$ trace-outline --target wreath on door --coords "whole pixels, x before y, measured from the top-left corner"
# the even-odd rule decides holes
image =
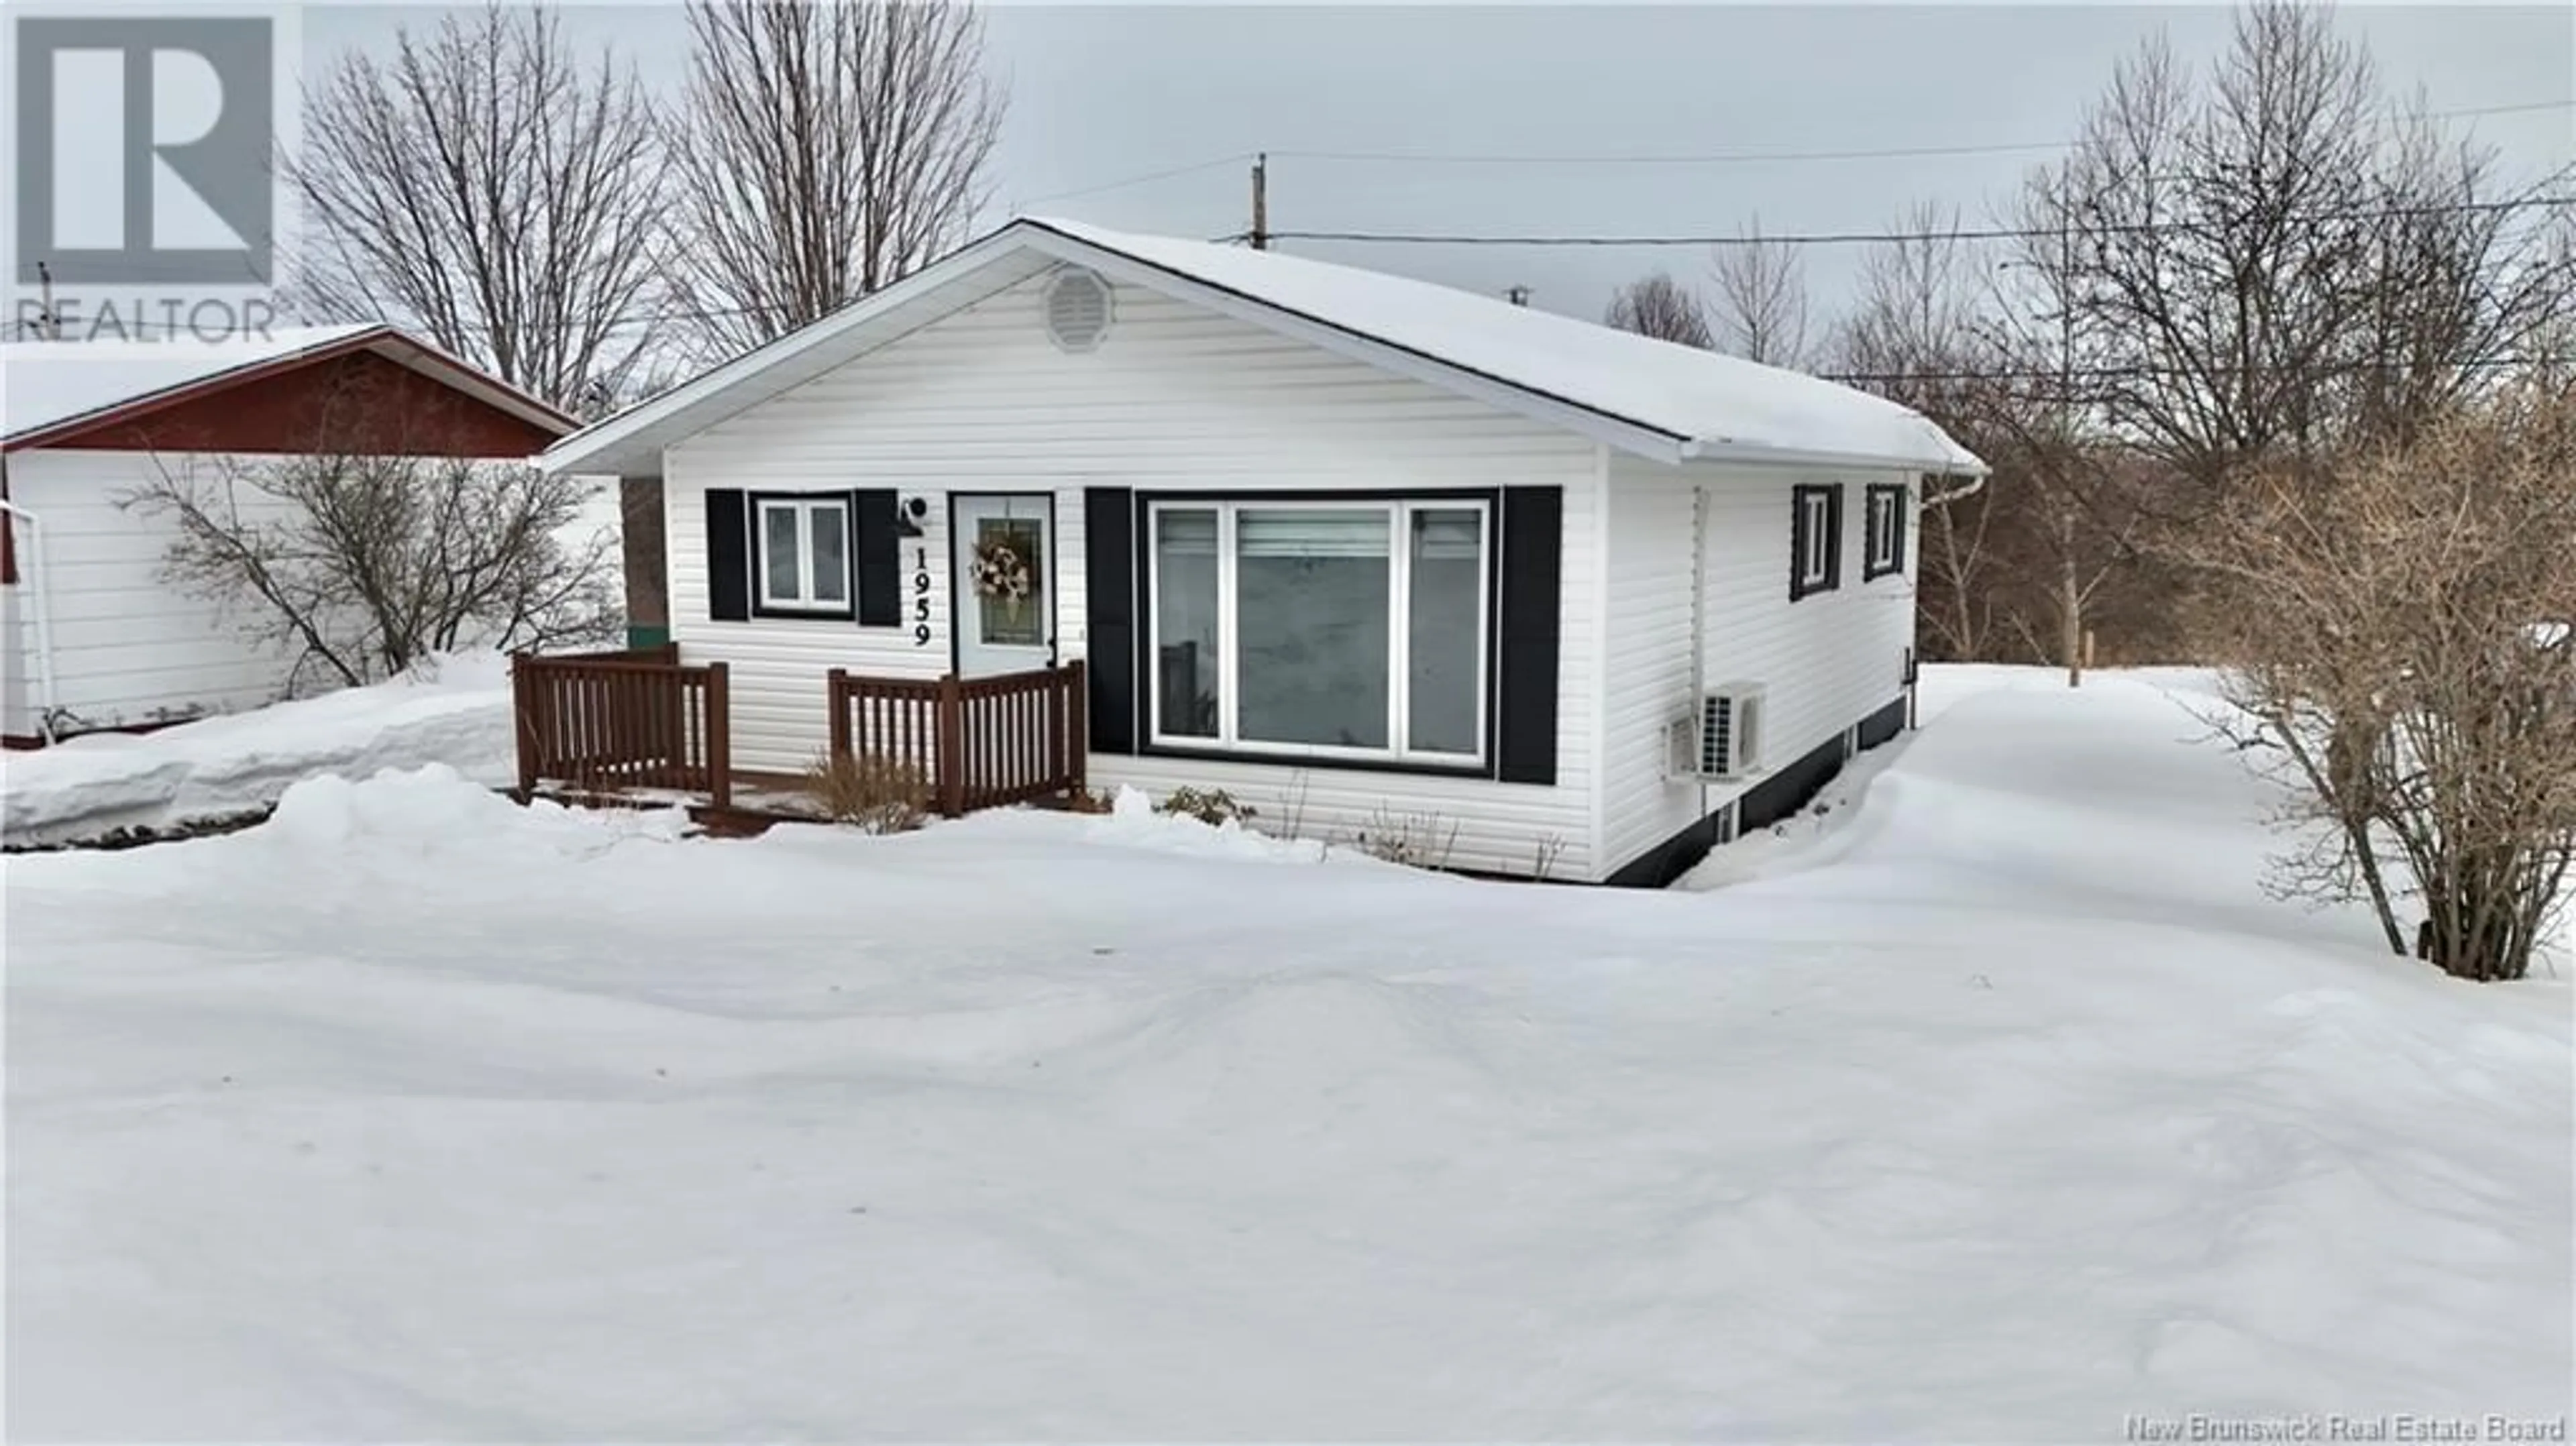
[[[970,579],[976,595],[981,599],[1000,602],[1014,619],[1033,593],[1034,581],[1031,565],[1012,538],[1005,534],[982,538],[974,546],[970,566]]]

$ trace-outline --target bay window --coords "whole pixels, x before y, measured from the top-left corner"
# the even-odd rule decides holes
[[[1484,757],[1489,640],[1490,508],[1483,500],[1314,500],[1290,501],[1169,501],[1150,507],[1153,737],[1171,745],[1474,765]]]

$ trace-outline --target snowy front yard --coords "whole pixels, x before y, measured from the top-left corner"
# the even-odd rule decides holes
[[[2557,1417],[2570,1406],[2571,1041],[2566,985],[2464,986],[2375,952],[2368,922],[2266,902],[2256,790],[2161,691],[2190,677],[2095,678],[2082,693],[1957,672],[1847,824],[1727,889],[1647,894],[1469,883],[1155,819],[993,814],[886,841],[791,829],[754,842],[678,841],[655,819],[520,809],[438,773],[304,785],[258,830],[130,853],[23,856],[8,863],[8,1425],[13,1438],[374,1440],[1729,1438],[2121,1441],[2129,1417],[2317,1413]]]
[[[95,841],[122,830],[160,831],[257,814],[275,803],[299,779],[333,771],[363,778],[383,769],[446,762],[475,780],[499,786],[516,781],[508,659],[498,653],[440,657],[415,672],[380,683],[203,719],[140,735],[91,733],[39,751],[0,755],[0,842],[17,847]]]

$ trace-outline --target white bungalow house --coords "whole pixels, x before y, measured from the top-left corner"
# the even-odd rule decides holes
[[[1440,286],[1269,252],[1021,218],[866,300],[553,445],[539,466],[660,481],[665,497],[672,635],[685,662],[727,664],[733,757],[742,773],[798,771],[826,744],[826,673],[969,677],[1085,660],[1092,785],[1220,788],[1313,836],[1420,825],[1462,870],[1660,885],[1722,838],[1792,812],[1851,755],[1904,727],[1914,634],[1912,523],[1925,486],[1982,476],[1983,464],[1914,411],[1822,381]]]
[[[521,460],[573,429],[573,418],[385,324],[300,327],[223,340],[26,341],[0,345],[0,742],[22,748],[85,732],[141,729],[270,703],[300,687],[297,656],[261,642],[240,614],[169,582],[162,567],[177,524],[121,504],[166,473],[260,465],[294,454],[331,453]],[[605,491],[568,544],[616,543],[617,504]],[[231,500],[247,519],[272,515],[285,504],[243,488]]]

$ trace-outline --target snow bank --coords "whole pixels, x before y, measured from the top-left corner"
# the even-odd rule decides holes
[[[266,827],[171,849],[22,856],[9,868],[10,1428],[29,1439],[1356,1439],[2119,1440],[2190,1419],[2561,1416],[2576,1342],[2576,1079],[2566,987],[2461,985],[2375,948],[2366,919],[2275,904],[2258,887],[2265,799],[2160,684],[2104,676],[2082,689],[1961,688],[1799,866],[1696,895],[1477,884],[1389,867],[1313,868],[1249,836],[1144,814],[989,814],[892,838],[787,828],[750,842],[670,841],[667,820],[500,806],[448,769],[304,784]]]
[[[385,683],[198,721],[141,735],[97,734],[0,760],[0,831],[12,845],[56,843],[100,837],[120,828],[159,829],[256,812],[277,802],[296,780],[326,773],[358,775],[440,761],[491,787],[507,784],[515,775],[507,659],[497,653],[448,657]]]

